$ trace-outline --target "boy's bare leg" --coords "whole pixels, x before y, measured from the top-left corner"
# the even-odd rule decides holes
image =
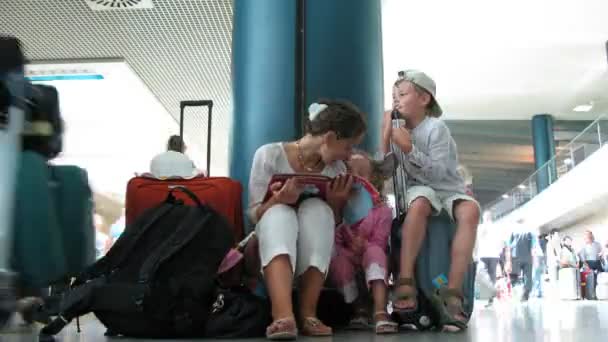
[[[425,237],[428,219],[431,213],[431,205],[427,198],[419,197],[412,202],[408,210],[402,229],[402,234],[399,278],[408,278],[413,279],[416,259]],[[416,298],[407,300],[399,300],[395,301],[394,306],[397,310],[406,310],[416,308]],[[401,286],[397,288],[397,295],[411,291],[407,286]]]
[[[451,265],[448,280],[448,288],[461,290],[465,274],[471,261],[477,233],[477,228],[479,221],[479,208],[476,203],[469,201],[459,201],[454,204],[454,217],[457,223],[457,230],[452,243],[451,250]],[[466,320],[466,317],[454,317],[460,320]],[[451,299],[457,300],[455,297]]]

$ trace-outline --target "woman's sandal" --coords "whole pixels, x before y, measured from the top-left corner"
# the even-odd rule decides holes
[[[413,278],[398,278],[396,285],[395,293],[396,295],[393,304],[393,311],[397,313],[409,313],[416,312],[418,308],[417,295],[417,290],[415,282]],[[412,299],[415,303],[414,307],[408,308],[400,308],[394,304],[398,301],[409,301]],[[410,289],[406,291],[401,290],[404,286]]]
[[[467,329],[467,322],[457,319],[457,316],[467,317],[467,315],[464,311],[463,306],[464,299],[460,290],[443,287],[436,290],[431,298],[432,305],[433,305],[439,314],[439,324],[444,332],[459,332]],[[452,300],[457,298],[457,301]]]
[[[294,340],[297,338],[298,334],[297,326],[294,318],[284,318],[273,321],[270,326],[267,327],[266,331],[266,335],[267,339],[272,340]]]
[[[331,327],[327,326],[316,317],[307,317],[302,320],[301,331],[302,335],[313,337],[331,336],[333,335],[333,331]]]
[[[393,334],[398,332],[398,324],[390,319],[390,317],[388,313],[384,311],[379,311],[374,314],[375,326],[375,333],[380,335],[381,334]]]

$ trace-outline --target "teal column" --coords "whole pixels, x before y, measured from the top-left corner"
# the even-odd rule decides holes
[[[368,130],[362,147],[371,152],[377,152],[379,144],[381,121],[381,115],[383,111],[383,79],[381,23],[381,1],[373,0],[305,0],[305,94],[306,106],[320,98],[344,99],[352,102],[367,114]]]
[[[248,182],[253,157],[257,148],[266,143],[291,140],[298,135],[300,120],[295,111],[296,4],[296,0],[234,0],[232,68],[233,102],[233,126],[231,133],[230,176],[241,182],[244,188],[244,205],[247,206]]]
[[[532,120],[532,131],[535,167],[538,172],[536,178],[536,182],[537,190],[539,193],[553,183],[556,179],[556,168],[555,163],[550,163],[545,165],[548,161],[552,159],[555,154],[555,146],[553,130],[553,117],[548,114],[540,114],[534,116]]]

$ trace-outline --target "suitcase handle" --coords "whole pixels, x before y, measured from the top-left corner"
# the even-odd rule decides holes
[[[403,155],[401,151],[396,151],[392,139],[389,143],[390,148],[390,152],[392,152],[396,159],[397,166],[393,170],[393,189],[395,197],[396,219],[402,222],[405,217],[405,212],[407,209],[407,203],[405,203],[407,187],[407,175],[405,174],[404,165]],[[391,112],[391,124],[396,127],[395,123],[392,121],[399,119],[399,113],[396,109]],[[398,177],[399,177],[404,189],[398,189],[398,183],[399,185]],[[405,205],[402,209],[401,204]]]
[[[213,100],[187,100],[180,102],[180,138],[184,139],[183,135],[184,123],[184,109],[187,107],[208,107],[208,127],[207,150],[207,166],[206,173],[209,178],[210,174],[211,148],[211,136],[212,120],[212,116]]]
[[[204,208],[204,207],[198,196],[191,191],[185,186],[179,185],[175,185],[173,186],[169,186],[170,190],[167,199],[170,200],[173,198],[173,193],[176,189],[186,194],[189,198],[193,200],[199,208]]]

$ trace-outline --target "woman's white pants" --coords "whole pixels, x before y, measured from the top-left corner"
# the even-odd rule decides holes
[[[258,238],[262,268],[266,267],[275,257],[288,254],[295,277],[299,276],[312,267],[316,268],[322,273],[326,274],[331,258],[334,241],[334,233],[335,221],[332,209],[323,201],[317,198],[311,198],[304,201],[296,208],[282,204],[274,205],[266,211],[256,226],[256,234]]]

